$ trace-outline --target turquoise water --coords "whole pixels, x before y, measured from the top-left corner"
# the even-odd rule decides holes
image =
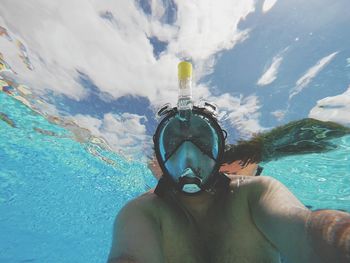
[[[128,159],[109,151],[92,141],[78,142],[71,132],[49,122],[43,117],[8,95],[0,92],[0,112],[4,113],[15,123],[15,127],[0,119],[0,262],[75,262],[102,262],[106,260],[111,240],[114,217],[121,207],[130,199],[145,191],[148,185],[153,187],[156,183],[144,162]],[[337,150],[327,153],[288,157],[263,164],[265,168],[263,174],[274,176],[285,184],[307,205],[313,209],[328,208],[350,211],[350,164],[349,159],[350,135],[332,141],[339,146]]]
[[[0,230],[0,262],[98,262],[102,262],[106,260],[110,244],[111,234],[114,218],[119,209],[130,199],[145,191],[146,184],[154,186],[155,182],[145,164],[128,160],[110,152],[105,151],[98,146],[91,143],[79,143],[69,138],[71,134],[62,128],[51,124],[44,118],[31,110],[16,100],[0,92],[0,111],[8,115],[16,124],[15,129],[0,119]],[[59,137],[44,135],[35,131],[34,128],[39,128],[54,132]],[[106,162],[102,158],[114,161]]]
[[[342,137],[331,141],[339,147],[336,150],[324,153],[285,157],[282,159],[264,165],[265,169],[263,173],[275,177],[287,186],[305,205],[312,206],[312,209],[338,209],[350,212],[350,148],[350,136]]]

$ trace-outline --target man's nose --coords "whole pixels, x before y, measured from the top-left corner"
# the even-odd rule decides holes
[[[182,155],[182,159],[184,162],[185,167],[189,167],[195,165],[196,160],[198,157],[198,152],[195,146],[190,142],[184,142],[184,143],[181,148],[180,155]]]

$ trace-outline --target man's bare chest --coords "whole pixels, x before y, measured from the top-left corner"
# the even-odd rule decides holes
[[[278,262],[279,254],[264,237],[252,222],[249,214],[249,210],[241,206],[237,206],[234,214],[231,210],[224,207],[207,216],[200,219],[195,218],[189,212],[173,211],[169,211],[161,217],[160,223],[164,256],[167,262],[204,262],[213,263],[218,262],[222,263],[237,262]]]

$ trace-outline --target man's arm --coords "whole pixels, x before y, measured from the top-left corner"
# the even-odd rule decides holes
[[[323,262],[331,263],[335,262],[340,263],[350,263],[350,215],[342,212],[329,210],[312,212],[305,207],[283,184],[272,178],[268,177],[262,177],[257,179],[249,199],[253,220],[259,229],[273,245],[275,245],[281,252],[285,256],[293,262],[312,262],[319,263]]]
[[[115,221],[112,245],[109,256],[108,263],[153,263],[164,262],[162,251],[160,227],[157,223],[157,221],[145,207],[140,200],[136,199],[126,205],[119,213]]]
[[[318,262],[337,262],[341,263],[350,262],[350,214],[339,211],[329,210],[320,210],[312,212],[307,223],[307,228],[308,236],[312,245],[312,247],[317,254],[323,261]]]

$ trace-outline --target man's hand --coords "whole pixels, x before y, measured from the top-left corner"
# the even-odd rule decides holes
[[[344,262],[350,263],[350,214],[339,211],[329,210],[320,210],[312,212],[312,213],[307,222],[307,231],[313,250],[317,252],[317,256],[320,258],[320,262],[335,262],[340,263]]]

